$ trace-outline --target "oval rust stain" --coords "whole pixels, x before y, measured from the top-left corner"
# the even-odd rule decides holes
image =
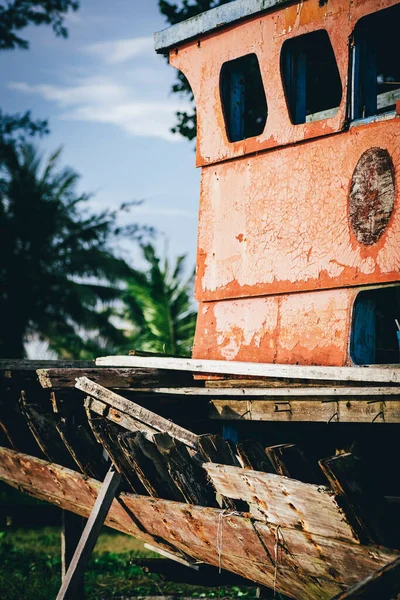
[[[350,223],[358,241],[364,245],[372,245],[376,243],[386,229],[393,211],[395,199],[394,165],[389,152],[385,149],[374,147],[363,153],[358,162],[353,173],[349,197]]]

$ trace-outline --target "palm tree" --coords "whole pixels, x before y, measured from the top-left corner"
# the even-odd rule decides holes
[[[2,144],[0,159],[0,301],[0,357],[19,358],[24,357],[24,342],[33,334],[46,341],[59,356],[69,358],[88,358],[105,351],[109,351],[123,343],[123,333],[109,322],[113,302],[121,296],[120,282],[132,272],[125,261],[116,257],[110,244],[115,230],[115,213],[106,211],[99,214],[91,214],[81,208],[90,197],[76,193],[76,184],[79,177],[71,168],[58,168],[61,149],[54,152],[46,163],[33,145],[24,142],[20,144]]]
[[[125,319],[132,324],[132,330],[129,336],[130,349],[176,355],[190,355],[193,342],[196,314],[191,298],[193,285],[194,273],[187,279],[183,279],[185,263],[185,256],[179,256],[171,268],[167,257],[161,260],[156,254],[155,248],[151,244],[141,245],[144,258],[149,268],[144,271],[136,271],[126,279],[127,287],[122,299],[126,307],[124,314]]]

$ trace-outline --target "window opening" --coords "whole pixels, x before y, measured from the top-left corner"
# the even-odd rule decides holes
[[[322,120],[336,116],[342,97],[342,85],[333,49],[328,34],[326,30],[319,30],[311,33],[296,37],[284,42],[281,53],[281,70],[286,99],[292,123],[297,124]]]
[[[354,30],[353,67],[353,119],[359,119],[377,115],[395,110],[396,103],[400,98],[400,62],[398,56],[398,39],[400,23],[400,4],[361,18]]]
[[[267,102],[258,60],[256,54],[250,54],[225,63],[222,67],[220,77],[221,97],[227,133],[230,143],[260,135],[264,130],[268,113]]]
[[[400,322],[400,286],[360,292],[354,303],[350,350],[351,356],[355,364],[390,364],[399,363],[399,339],[397,322]]]

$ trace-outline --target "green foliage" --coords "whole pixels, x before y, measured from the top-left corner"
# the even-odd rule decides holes
[[[213,589],[167,582],[157,575],[143,572],[135,563],[135,558],[146,558],[157,556],[141,548],[120,552],[107,550],[107,542],[114,550],[118,545],[125,546],[127,541],[136,542],[132,538],[116,533],[101,533],[93,556],[85,573],[85,588],[86,600],[110,599],[115,596],[154,596],[171,595],[201,598],[210,597],[220,598],[255,597],[255,588],[242,587],[219,588]],[[60,549],[60,532],[55,527],[35,530],[23,530],[0,532],[0,599],[5,600],[18,600],[35,598],[35,600],[52,600],[56,597],[60,583],[61,572]]]
[[[21,358],[24,354],[24,342],[29,335],[36,334],[63,358],[91,358],[98,353],[112,350],[123,343],[123,334],[110,323],[113,302],[120,297],[119,283],[132,272],[125,261],[115,257],[112,242],[116,234],[121,235],[125,232],[116,226],[116,212],[105,211],[99,214],[91,214],[83,208],[90,196],[76,193],[76,185],[79,177],[71,168],[59,168],[60,150],[56,150],[46,163],[33,145],[24,143],[3,145],[0,150],[0,226],[2,233],[0,240],[0,314],[7,319],[7,326],[0,330],[0,357]],[[132,227],[130,231],[131,236],[139,235],[139,228]]]
[[[44,24],[52,26],[53,30],[57,36],[67,37],[68,32],[64,24],[64,18],[69,10],[76,11],[79,6],[79,2],[72,0],[16,0],[12,1],[8,1],[5,6],[0,5],[0,50],[18,49],[29,49],[29,42],[16,34],[29,25],[40,25]]]
[[[123,296],[123,300],[126,306],[124,317],[135,326],[129,342],[131,349],[177,355],[190,355],[193,340],[196,314],[191,302],[191,298],[194,274],[187,280],[183,279],[184,274],[185,256],[178,257],[174,265],[170,266],[167,257],[162,260],[157,256],[153,246],[149,244],[141,246],[144,258],[148,268],[144,271],[135,271],[127,279],[127,289]]]
[[[232,1],[233,0],[183,0],[180,2],[170,2],[166,0],[160,0],[158,2],[160,11],[165,17],[169,24],[173,25],[195,16],[201,13]],[[177,124],[170,130],[174,133],[178,133],[191,141],[196,137],[196,109],[194,106],[192,111],[180,111],[176,112]],[[189,82],[182,72],[177,72],[177,81],[172,87],[172,91],[181,95],[188,96],[191,103],[194,104],[194,97]]]

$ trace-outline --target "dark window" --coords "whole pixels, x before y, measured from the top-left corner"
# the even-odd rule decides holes
[[[354,33],[353,65],[353,95],[352,118],[357,119],[364,118],[395,110],[396,101],[400,99],[400,70],[399,49],[400,5],[396,5],[363,18],[356,25]]]
[[[350,354],[355,364],[390,364],[399,363],[399,346],[396,320],[400,323],[400,287],[388,287],[359,293],[354,304]]]
[[[281,53],[281,70],[287,103],[292,123],[297,124],[321,120],[335,116],[342,98],[342,87],[339,73],[334,53],[328,34],[324,29],[287,40],[283,45]]]
[[[221,95],[227,133],[230,143],[259,135],[264,131],[268,113],[266,97],[257,56],[253,53],[225,63],[222,67],[220,77]]]

